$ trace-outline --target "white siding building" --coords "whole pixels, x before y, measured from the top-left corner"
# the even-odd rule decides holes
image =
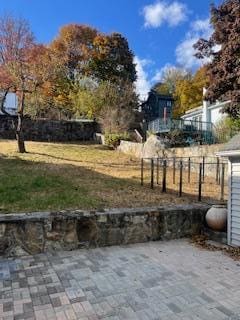
[[[239,135],[234,136],[221,152],[217,153],[220,156],[228,157],[229,162],[228,166],[229,170],[228,177],[229,185],[228,208],[228,244],[234,246],[240,246],[240,133]]]
[[[181,118],[185,120],[197,121],[202,122],[209,122],[213,124],[214,125],[216,124],[222,119],[227,116],[222,112],[223,107],[230,103],[230,101],[221,102],[217,101],[216,103],[212,104],[205,100],[203,100],[203,104],[201,106],[188,110]],[[203,96],[206,92],[204,88],[203,92]]]
[[[15,115],[17,111],[17,107],[18,101],[17,97],[15,93],[11,93],[11,92],[7,94],[4,105],[4,110],[5,108],[6,112],[12,115]],[[1,110],[0,113],[1,115]]]

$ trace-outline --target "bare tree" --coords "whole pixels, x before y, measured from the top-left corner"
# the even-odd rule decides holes
[[[29,73],[29,66],[30,62],[28,53],[30,49],[34,47],[34,37],[26,20],[22,19],[17,19],[9,15],[0,18],[0,67],[2,72],[1,74],[4,80],[4,73],[6,81],[3,81],[0,89],[4,92],[1,101],[1,109],[3,110],[4,102],[9,89],[17,93],[19,100],[17,113],[18,119],[16,129],[16,136],[18,144],[18,148],[19,152],[24,153],[25,149],[24,139],[22,129],[25,101],[25,96],[28,91]],[[9,86],[6,86],[6,82],[8,82]]]
[[[46,82],[53,82],[53,84],[61,71],[62,73],[61,64],[58,60],[56,55],[54,55],[51,49],[41,44],[36,44],[32,33],[27,22],[22,19],[16,19],[11,16],[6,16],[0,19],[0,84],[0,91],[2,88],[2,100],[0,101],[0,105],[3,111],[4,109],[4,101],[8,92],[12,91],[16,93],[18,97],[17,121],[16,130],[16,137],[18,144],[18,149],[20,153],[26,152],[24,140],[23,128],[24,115],[26,96],[36,94],[37,90],[43,87]],[[6,113],[6,110],[2,112]]]

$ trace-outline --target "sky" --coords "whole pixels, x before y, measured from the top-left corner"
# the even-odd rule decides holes
[[[96,28],[103,33],[120,32],[128,39],[129,45],[135,56],[134,60],[136,64],[138,79],[136,85],[139,95],[144,99],[152,85],[161,80],[164,70],[170,66],[172,67],[179,66],[195,71],[202,63],[193,56],[194,50],[192,46],[200,37],[209,38],[212,31],[209,21],[209,13],[210,5],[214,0],[0,0],[0,15],[11,14],[15,16],[24,18],[28,20],[38,42],[49,43],[53,38],[57,36],[59,28],[65,24],[72,23],[87,24]],[[218,4],[220,0],[215,0],[215,4]]]

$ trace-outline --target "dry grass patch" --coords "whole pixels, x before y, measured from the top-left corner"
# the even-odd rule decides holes
[[[68,209],[80,208],[85,209],[98,209],[116,207],[135,207],[183,203],[196,201],[197,195],[198,176],[192,172],[190,185],[187,181],[187,171],[183,172],[183,191],[188,195],[182,198],[177,197],[179,173],[176,173],[176,183],[172,184],[172,171],[169,167],[167,173],[167,180],[168,194],[161,194],[161,173],[159,181],[160,185],[153,190],[149,189],[150,175],[150,166],[145,163],[145,182],[143,187],[140,186],[140,160],[98,145],[54,143],[47,143],[27,142],[28,153],[20,155],[16,151],[16,141],[0,141],[0,212]],[[213,178],[206,178],[203,188],[203,194],[208,201],[219,198],[219,189]]]
[[[186,197],[180,199],[173,194],[161,194],[160,189],[150,190],[148,185],[140,187],[140,161],[136,159],[99,145],[55,143],[26,142],[27,154],[17,154],[15,141],[0,140],[0,212],[11,212],[45,210],[72,209],[76,208],[87,209],[97,209],[117,207],[135,207],[159,205],[170,203],[179,203],[190,202]]]

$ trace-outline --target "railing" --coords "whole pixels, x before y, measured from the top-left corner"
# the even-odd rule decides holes
[[[203,144],[211,144],[215,142],[214,133],[214,125],[210,122],[205,122],[192,120],[176,119],[167,119],[159,118],[152,121],[148,123],[148,131],[158,134],[159,133],[166,133],[175,130],[180,130],[189,137],[187,137],[188,142],[189,141],[195,142],[199,142]]]
[[[223,201],[227,200],[228,189],[227,188],[228,184],[227,169],[228,164],[226,160],[223,160],[217,157],[210,157],[204,156],[202,157],[195,156],[191,157],[179,157],[161,158],[157,157],[153,158],[141,158],[140,181],[142,186],[146,185],[153,189],[158,188],[163,193],[174,193],[181,197],[184,195],[193,196],[199,201],[206,200]]]
[[[213,130],[213,124],[210,122],[205,122],[192,120],[176,119],[167,119],[159,118],[149,122],[148,126],[148,130],[153,132],[156,133],[166,132],[171,130],[178,129],[189,132],[196,131],[208,131],[212,132]]]

